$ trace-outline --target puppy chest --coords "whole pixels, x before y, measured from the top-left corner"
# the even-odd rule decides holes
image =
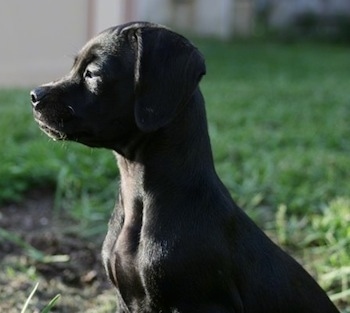
[[[153,302],[157,302],[161,298],[163,305],[174,305],[180,301],[193,301],[187,297],[204,297],[211,298],[218,293],[226,293],[224,286],[227,286],[227,281],[231,279],[231,275],[230,268],[222,261],[222,255],[218,254],[213,250],[204,251],[202,249],[189,251],[186,246],[186,243],[172,245],[166,242],[156,242],[145,246],[140,252],[139,265],[140,275],[142,279],[143,286]]]
[[[110,266],[114,268],[114,278],[115,284],[119,290],[124,302],[130,307],[148,306],[157,301],[157,292],[159,279],[163,276],[162,268],[166,257],[164,249],[160,244],[143,244],[142,242],[136,245],[135,241],[125,240],[129,237],[122,232],[117,241],[114,250],[110,255],[109,262]]]

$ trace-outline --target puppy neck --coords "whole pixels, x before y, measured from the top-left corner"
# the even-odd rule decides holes
[[[130,190],[139,194],[143,192],[149,192],[147,186],[172,186],[177,189],[188,184],[194,184],[199,181],[211,180],[216,176],[207,126],[206,114],[202,94],[198,88],[192,96],[190,100],[174,119],[174,120],[165,127],[149,134],[138,134],[132,143],[133,148],[128,150],[128,153],[122,154],[117,154],[118,164],[120,171],[121,179],[124,185],[129,184],[133,186]]]

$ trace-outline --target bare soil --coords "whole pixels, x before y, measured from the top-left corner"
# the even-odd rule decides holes
[[[51,312],[115,312],[115,296],[113,288],[108,281],[102,265],[100,254],[102,238],[98,238],[94,241],[81,238],[77,233],[74,221],[60,212],[54,212],[54,192],[48,188],[31,191],[20,204],[10,204],[0,207],[0,229],[3,233],[0,237],[0,312],[9,313],[20,312],[36,283],[39,282],[39,286],[26,311],[32,313],[40,312],[56,295],[60,293],[60,298]]]
[[[33,189],[21,203],[4,205],[0,207],[0,313],[20,313],[36,282],[39,282],[39,286],[25,313],[39,313],[57,294],[61,295],[52,312],[72,313],[76,312],[97,313],[116,312],[116,298],[114,289],[109,282],[102,264],[100,253],[103,237],[88,240],[79,235],[79,229],[74,221],[65,214],[63,210],[54,210],[54,194],[53,189]]]

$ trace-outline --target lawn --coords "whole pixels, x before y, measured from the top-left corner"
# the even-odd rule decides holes
[[[210,132],[217,170],[235,200],[272,238],[286,249],[310,271],[337,304],[345,312],[350,312],[350,117],[350,68],[349,47],[323,44],[299,43],[291,44],[252,42],[229,43],[207,40],[194,40],[206,58],[207,73],[201,84],[206,101]],[[116,194],[118,173],[113,155],[108,151],[89,148],[72,143],[55,143],[39,131],[32,118],[28,90],[1,90],[0,95],[0,200],[2,204],[22,201],[30,190],[49,186],[55,190],[53,210],[64,210],[79,222],[77,232],[83,238],[99,238],[104,233]]]

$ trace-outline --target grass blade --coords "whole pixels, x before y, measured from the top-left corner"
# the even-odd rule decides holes
[[[28,306],[30,301],[35,293],[38,287],[39,283],[36,283],[36,284],[33,289],[26,301],[21,311],[21,313],[24,313],[26,310]]]
[[[41,313],[49,313],[56,303],[60,297],[60,294],[59,294],[55,296],[43,310]]]

